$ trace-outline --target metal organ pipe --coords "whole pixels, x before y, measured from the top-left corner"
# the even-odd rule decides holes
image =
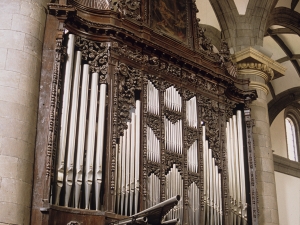
[[[158,115],[159,115],[159,92],[154,86],[151,82],[151,81],[148,80],[147,91],[147,111],[153,114]]]
[[[135,190],[135,196],[134,213],[136,214],[138,211],[139,188],[140,184],[139,180],[140,162],[140,132],[141,110],[141,102],[142,101],[138,100],[136,102],[136,126],[135,130],[136,130],[135,136],[136,134],[135,145],[135,182],[134,186]],[[157,94],[157,98],[158,100],[158,96]]]
[[[65,200],[64,204],[66,207],[68,206],[71,189],[73,183],[74,161],[75,140],[76,136],[76,132],[78,105],[79,88],[81,71],[81,55],[82,55],[80,51],[77,51],[75,57],[75,64],[74,69],[75,67],[73,82],[73,89],[71,105],[70,124],[69,130],[68,149],[67,153],[68,155],[66,158],[66,169],[65,190]]]
[[[211,147],[209,149],[209,143],[206,139],[206,135],[205,126],[202,126],[203,136],[202,135],[203,142],[203,163],[204,185],[204,214],[203,212],[204,217],[202,220],[205,225],[222,225],[222,199],[221,190],[222,186],[221,179],[221,175],[219,171],[218,165],[216,164],[216,160],[213,156]],[[197,223],[193,223],[196,225]]]
[[[92,186],[93,181],[94,165],[94,154],[95,142],[96,122],[97,104],[98,82],[98,78],[99,74],[97,73],[93,73],[92,75],[91,92],[90,102],[88,128],[87,150],[86,156],[85,177],[85,208],[87,209],[89,208],[90,198],[90,194]]]
[[[227,122],[226,134],[227,138],[227,146],[228,168],[229,190],[231,198],[231,213],[230,217],[231,223],[239,225],[247,223],[247,211],[246,192],[244,162],[243,134],[242,123],[242,113],[239,109],[236,114]]]
[[[174,124],[165,117],[164,122],[165,120],[165,131],[166,129],[165,136],[165,140],[166,138],[165,145],[166,149],[174,152],[180,154],[182,154],[182,147],[183,149],[182,142],[182,120],[179,120],[175,123]]]
[[[61,198],[63,205],[78,208],[83,204],[86,209],[90,208],[90,201],[95,202],[96,210],[100,208],[99,204],[100,188],[102,180],[102,175],[104,144],[105,107],[106,89],[106,84],[101,84],[98,89],[98,83],[99,73],[90,74],[89,70],[90,68],[88,64],[82,65],[82,54],[79,50],[75,52],[75,35],[68,34],[67,58],[63,84],[63,93],[59,141],[57,167],[55,196],[53,202],[58,205]],[[93,181],[95,181],[95,192],[92,200],[90,197]],[[64,192],[61,192],[62,185],[64,185]],[[97,111],[98,100],[99,101],[98,116]],[[81,189],[84,182],[84,190]],[[87,109],[89,112],[87,120]]]
[[[61,189],[63,185],[63,180],[65,175],[64,168],[65,162],[64,164],[65,159],[66,145],[67,134],[68,122],[70,99],[71,85],[73,69],[74,56],[75,36],[71,34],[68,37],[67,55],[66,68],[65,67],[64,82],[63,96],[62,105],[61,123],[60,132],[60,139],[58,153],[57,169],[56,194],[55,204],[59,204],[59,197]]]
[[[166,197],[169,198],[174,195],[178,194],[182,196],[183,194],[183,180],[181,175],[177,168],[175,164],[173,164],[173,166],[169,172],[166,176]],[[169,220],[179,218],[181,222],[183,218],[183,204],[182,200],[180,200],[177,206],[172,209],[166,216],[166,220]]]
[[[119,150],[118,150],[116,175],[117,179],[116,186],[116,212],[123,215],[131,215],[137,212],[138,208],[139,190],[139,175],[140,165],[139,161],[140,153],[140,136],[141,106],[140,100],[136,100],[136,108],[131,109],[130,113],[131,117],[131,120],[127,122],[127,128],[124,132],[124,135],[120,137]]]
[[[97,139],[96,153],[95,168],[95,192],[96,210],[99,210],[100,204],[100,195],[102,180],[102,173],[103,167],[102,169],[103,159],[103,155],[104,139],[104,135],[105,115],[105,109],[106,89],[106,84],[100,84],[99,101],[98,118]]]
[[[78,129],[77,148],[77,156],[75,174],[75,208],[78,208],[79,206],[80,192],[82,184],[83,174],[83,165],[84,151],[85,141],[86,123],[87,105],[88,99],[88,95],[89,73],[89,65],[85,64],[83,67],[82,85],[81,90],[80,110],[79,115],[79,125]]]

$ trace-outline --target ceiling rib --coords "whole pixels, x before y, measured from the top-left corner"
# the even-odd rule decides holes
[[[281,48],[290,59],[293,58],[294,55],[293,54],[291,51],[280,37],[276,35],[271,35],[271,36],[273,39]],[[300,76],[300,67],[297,61],[295,60],[291,60],[291,62],[296,70],[299,76]],[[267,33],[269,33],[273,30],[269,29],[268,28]]]
[[[288,28],[278,28],[276,29],[268,29],[268,30],[265,34],[265,36],[269,36],[270,34],[270,36],[274,35],[283,34],[295,34],[295,32]]]
[[[291,60],[296,60],[300,59],[300,54],[295,54],[294,56],[293,54],[291,58],[287,56],[286,57],[282,57],[282,58],[275,60],[279,63],[281,63]]]

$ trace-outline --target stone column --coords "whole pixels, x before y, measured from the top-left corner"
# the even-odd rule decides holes
[[[268,115],[267,97],[269,90],[267,83],[274,78],[274,74],[277,77],[282,75],[285,70],[281,65],[254,49],[250,47],[235,54],[233,60],[238,63],[237,65],[239,78],[248,79],[250,80],[250,84],[249,88],[257,91],[258,96],[257,100],[253,101],[250,106],[252,119],[256,120],[253,129],[253,134],[256,162],[257,186],[259,199],[258,203],[259,209],[259,225],[271,225],[279,224],[278,213],[277,200],[275,182],[273,156],[271,147],[270,132],[270,127]]]
[[[46,14],[46,0],[13,0],[9,1],[0,1],[0,111],[0,224],[30,224],[30,218],[33,172],[34,154],[36,131],[37,110],[38,102],[42,47]]]

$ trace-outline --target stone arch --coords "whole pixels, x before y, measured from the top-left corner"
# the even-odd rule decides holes
[[[268,103],[269,117],[269,123],[272,124],[272,123],[278,114],[284,109],[291,105],[293,105],[296,107],[300,108],[300,104],[297,102],[300,101],[300,87],[296,87],[285,91],[279,94],[272,100]]]
[[[300,19],[300,15],[299,13],[287,8],[283,7],[278,7],[273,10],[271,15],[269,17],[266,28],[267,30],[270,26],[274,25],[278,25],[283,26],[290,29],[299,35],[300,35],[300,22],[299,24]]]

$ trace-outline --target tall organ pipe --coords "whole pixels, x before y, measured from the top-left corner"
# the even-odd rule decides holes
[[[136,131],[135,150],[135,208],[134,213],[136,214],[138,210],[139,188],[139,182],[140,158],[140,128],[141,114],[140,112],[141,108],[141,104],[140,100],[137,100],[136,103]]]
[[[136,131],[136,115],[134,111],[133,111],[131,115],[131,139],[130,158],[130,170],[128,171],[130,174],[129,184],[130,194],[129,209],[129,213],[130,217],[132,215],[133,203],[134,199],[135,183],[134,175],[135,169],[135,141],[136,135],[135,137]]]
[[[78,103],[79,89],[81,70],[81,57],[82,55],[80,51],[76,51],[75,62],[75,68],[73,80],[73,88],[71,106],[70,123],[69,132],[67,157],[66,158],[66,166],[65,193],[65,200],[64,204],[67,208],[68,205],[71,189],[73,183],[74,161],[75,140],[76,136],[77,115],[78,113]]]
[[[87,109],[88,95],[89,73],[89,65],[85,64],[83,67],[82,85],[81,90],[80,110],[79,115],[79,125],[78,129],[77,148],[77,158],[76,163],[75,184],[75,208],[77,208],[79,204],[80,192],[82,184],[83,174],[83,166],[84,150],[85,142],[86,120]]]
[[[240,110],[238,110],[237,113],[237,121],[238,139],[239,153],[240,171],[241,177],[240,181],[241,187],[241,195],[242,213],[242,217],[245,218],[247,217],[246,212],[247,214],[246,207],[247,209],[246,198],[246,191],[245,180],[244,159],[243,140],[242,120],[242,115]]]
[[[58,152],[57,171],[56,194],[55,204],[59,204],[59,197],[63,183],[64,173],[64,165],[66,147],[66,143],[68,123],[69,108],[70,102],[70,97],[71,85],[73,69],[74,55],[75,37],[73,34],[69,34],[68,38],[67,51],[67,58],[65,71],[64,78],[64,83],[62,109],[61,120],[60,135],[60,139]]]
[[[91,93],[90,102],[89,115],[88,130],[87,151],[85,171],[85,208],[87,209],[89,208],[90,196],[91,189],[93,180],[93,169],[94,153],[95,142],[96,120],[97,106],[98,78],[99,74],[97,73],[93,73],[92,76]]]
[[[125,188],[126,192],[125,199],[125,215],[128,215],[128,204],[129,200],[130,184],[130,161],[131,141],[131,129],[130,122],[127,122],[127,133],[126,150],[126,162],[125,169],[126,167],[125,184]]]
[[[104,138],[104,134],[105,116],[105,109],[106,89],[106,84],[101,84],[100,87],[99,99],[98,120],[97,141],[96,153],[95,168],[95,195],[96,209],[99,210],[100,202],[100,194],[102,181],[103,159]]]

